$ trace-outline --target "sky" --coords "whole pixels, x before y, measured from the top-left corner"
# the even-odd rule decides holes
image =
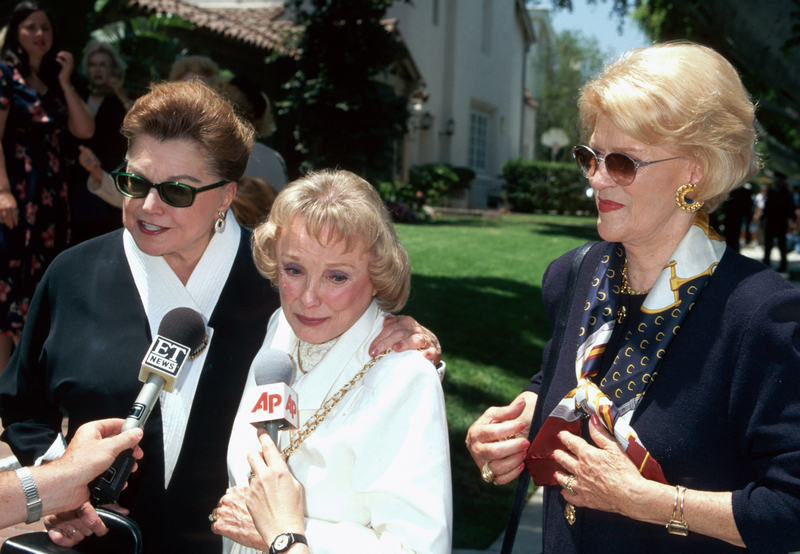
[[[584,36],[597,38],[603,53],[610,53],[613,58],[632,48],[649,44],[648,39],[632,20],[626,20],[622,36],[618,32],[618,19],[610,14],[612,6],[610,2],[599,2],[590,6],[585,0],[573,0],[573,12],[564,9],[551,13],[551,23],[554,30],[559,33],[565,30],[580,30]],[[543,0],[543,4],[550,5],[549,0]]]

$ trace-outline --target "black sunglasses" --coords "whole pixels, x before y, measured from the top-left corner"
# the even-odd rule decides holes
[[[231,181],[225,180],[203,187],[194,187],[178,182],[165,182],[154,184],[139,176],[119,171],[127,164],[123,163],[111,174],[118,191],[125,196],[133,199],[144,198],[152,187],[156,189],[162,201],[171,206],[181,208],[191,206],[194,201],[196,194],[223,186]]]
[[[637,162],[629,156],[625,154],[615,152],[609,153],[604,157],[600,157],[592,150],[588,146],[581,145],[573,148],[572,154],[575,159],[579,169],[584,176],[587,177],[594,175],[601,161],[606,164],[606,170],[610,177],[620,186],[628,186],[634,181],[637,169],[644,166],[670,160],[677,159],[676,157],[646,162]]]

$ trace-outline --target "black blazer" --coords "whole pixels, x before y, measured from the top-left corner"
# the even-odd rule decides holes
[[[46,273],[34,297],[20,345],[0,380],[0,411],[5,429],[3,436],[23,465],[29,465],[46,451],[61,429],[62,409],[69,417],[68,441],[81,423],[102,418],[125,417],[142,385],[138,380],[139,366],[153,336],[123,251],[121,230],[76,246],[59,256]],[[119,502],[131,510],[131,517],[142,527],[145,552],[207,552],[217,554],[221,551],[221,539],[210,531],[207,517],[228,486],[225,456],[230,432],[251,361],[263,342],[269,317],[280,306],[276,293],[255,268],[250,249],[250,232],[244,229],[234,264],[209,323],[215,332],[194,400],[182,448],[169,488],[164,488],[162,421],[158,404],[149,418],[141,445],[145,455]]]

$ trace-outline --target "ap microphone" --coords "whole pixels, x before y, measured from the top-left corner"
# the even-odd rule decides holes
[[[249,406],[250,410],[247,416],[247,421],[256,427],[266,429],[277,446],[277,431],[283,429],[296,429],[298,424],[297,411],[297,394],[288,386],[292,373],[292,364],[287,353],[277,349],[267,349],[259,352],[252,363],[256,385],[248,391],[245,406]]]
[[[168,392],[172,391],[179,374],[186,364],[203,350],[207,344],[207,337],[203,320],[199,313],[189,308],[180,307],[172,310],[164,316],[159,326],[158,333],[146,354],[140,369],[139,380],[145,383],[135,401],[122,427],[122,431],[144,426],[162,390]],[[115,503],[119,496],[134,466],[133,448],[119,454],[114,463],[105,473],[96,480],[91,492],[91,501],[94,506]]]

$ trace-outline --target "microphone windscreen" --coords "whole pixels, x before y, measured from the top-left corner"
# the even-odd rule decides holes
[[[187,347],[193,352],[201,346],[205,337],[205,326],[201,315],[194,310],[184,307],[177,307],[165,314],[161,321],[157,334]]]
[[[260,350],[253,361],[254,375],[257,387],[280,382],[289,384],[292,374],[292,363],[288,355],[282,350],[271,348],[272,349]]]

